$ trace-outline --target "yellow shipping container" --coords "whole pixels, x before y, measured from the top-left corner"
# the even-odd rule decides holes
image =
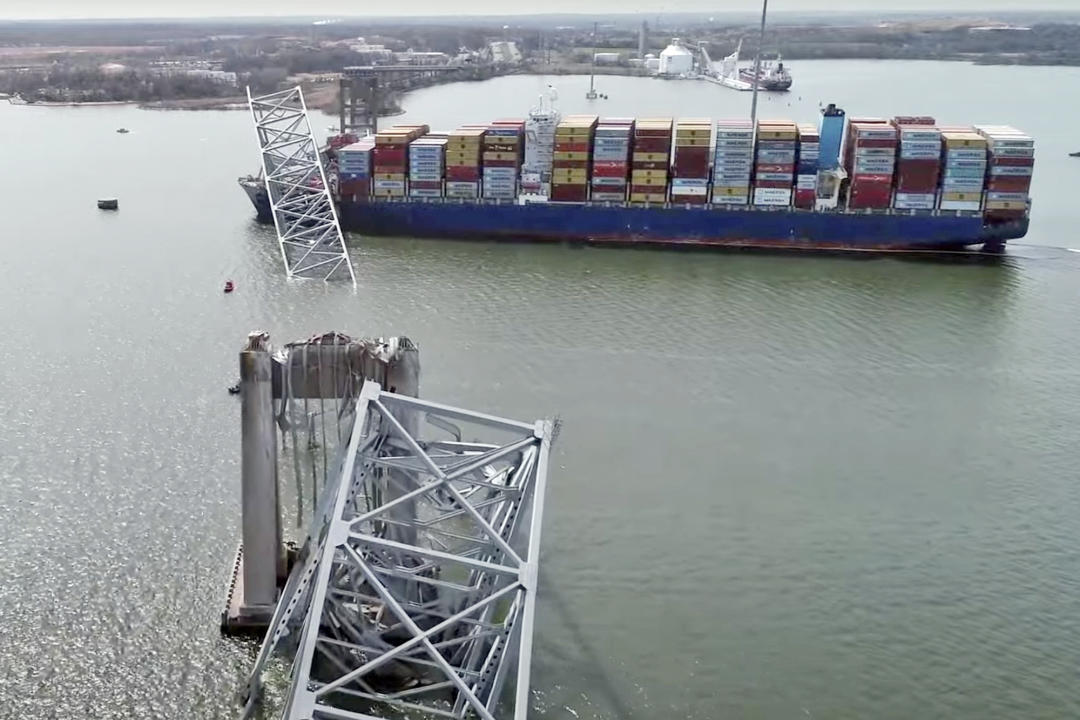
[[[1026,208],[1026,203],[1017,201],[988,200],[985,205],[985,209],[990,210],[1021,210]]]
[[[381,188],[376,188],[372,191],[374,196],[389,197],[399,197],[404,196],[405,193],[403,188],[395,188],[391,189]]]
[[[508,152],[483,152],[483,158],[485,161],[490,160],[502,161],[511,160],[515,160],[519,158],[518,153]]]
[[[947,201],[955,201],[970,202],[979,201],[981,198],[981,193],[965,192],[944,192],[942,195],[942,200]]]
[[[589,159],[589,153],[581,151],[558,151],[553,153],[553,159],[556,161],[562,160],[569,161],[584,161]]]
[[[387,131],[387,132],[377,134],[375,138],[376,144],[403,144],[410,141],[409,133],[393,131]]]
[[[669,153],[660,153],[634,152],[632,158],[633,162],[666,162],[669,158]]]
[[[406,176],[405,173],[374,173],[374,180],[381,180],[400,181],[404,180]]]
[[[758,139],[769,140],[795,140],[797,136],[797,130],[793,128],[789,130],[783,130],[759,129],[757,135]]]
[[[947,148],[986,148],[986,139],[974,132],[942,132],[942,138]]]
[[[557,184],[584,184],[588,182],[588,177],[584,174],[574,174],[553,172],[552,181]]]
[[[666,169],[633,169],[630,175],[634,178],[667,178],[668,174]]]
[[[748,186],[715,186],[713,189],[713,194],[723,196],[746,196],[749,194],[749,190]]]
[[[637,202],[641,203],[650,202],[657,202],[662,203],[666,201],[666,193],[631,193],[629,197],[631,202]]]
[[[684,127],[676,126],[675,133],[676,138],[703,138],[707,139],[711,137],[711,128],[707,127],[702,128],[698,127]]]
[[[688,137],[676,136],[675,145],[681,147],[708,147],[710,144],[710,139],[708,136],[702,137]]]
[[[667,183],[667,177],[646,177],[640,178],[635,176],[631,178],[630,184],[634,186],[647,186],[664,187]]]
[[[481,147],[479,143],[470,145],[456,144],[449,143],[446,147],[447,154],[471,154],[478,155],[480,151]]]

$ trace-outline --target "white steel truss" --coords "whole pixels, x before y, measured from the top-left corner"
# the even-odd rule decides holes
[[[540,536],[550,447],[559,429],[556,421],[516,422],[386,392],[369,380],[357,399],[354,424],[337,482],[328,484],[310,533],[286,585],[250,678],[246,717],[252,713],[261,695],[263,673],[274,650],[292,660],[289,687],[281,717],[285,720],[372,720],[391,717],[525,720],[529,707],[530,673]],[[513,697],[502,698],[504,681],[516,672]],[[446,439],[422,439],[421,429]],[[481,439],[462,441],[463,431]]]
[[[258,138],[267,193],[272,211],[282,257],[288,277],[356,281],[316,142],[311,131],[301,87],[291,89],[259,97],[252,97],[249,88],[247,94]]]

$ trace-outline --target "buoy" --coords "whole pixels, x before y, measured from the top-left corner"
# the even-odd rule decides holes
[[[228,393],[231,395],[235,395],[239,394],[241,389],[239,382],[234,385],[228,388]]]
[[[229,293],[233,292],[234,288],[234,283],[230,280],[225,282],[224,289],[224,293]]]

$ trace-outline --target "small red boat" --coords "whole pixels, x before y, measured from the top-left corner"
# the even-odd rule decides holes
[[[233,292],[234,288],[234,283],[230,280],[225,282],[224,289],[224,293],[229,293]]]

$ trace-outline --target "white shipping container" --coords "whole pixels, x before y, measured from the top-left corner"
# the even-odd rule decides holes
[[[375,180],[374,185],[375,189],[404,189],[406,183],[402,180]]]
[[[798,175],[795,188],[803,190],[816,190],[816,182],[817,178],[816,175]]]
[[[924,194],[897,193],[894,200],[894,207],[900,209],[916,209],[931,210],[935,207],[936,194],[932,193]]]
[[[591,200],[599,202],[620,202],[626,200],[625,192],[606,192],[593,192],[591,195]]]
[[[749,195],[720,195],[714,194],[711,199],[712,204],[743,205],[748,204]]]
[[[940,208],[944,210],[953,210],[976,211],[981,210],[981,203],[977,201],[945,201],[943,200],[940,205]]]
[[[995,165],[990,167],[990,174],[994,176],[1029,176],[1033,174],[1033,166],[999,166]]]
[[[755,188],[753,194],[753,203],[757,205],[790,205],[793,192],[789,189],[769,188]]]
[[[993,155],[1000,157],[1034,157],[1034,147],[994,147],[991,151]]]
[[[697,196],[704,196],[708,195],[708,187],[672,187],[671,192],[672,200],[679,196],[688,196],[692,197]]]
[[[443,197],[443,192],[439,189],[417,188],[410,188],[409,193],[410,197]]]
[[[987,193],[987,200],[1012,201],[1025,202],[1028,198],[1028,193],[1024,192],[1005,192],[991,191]]]

